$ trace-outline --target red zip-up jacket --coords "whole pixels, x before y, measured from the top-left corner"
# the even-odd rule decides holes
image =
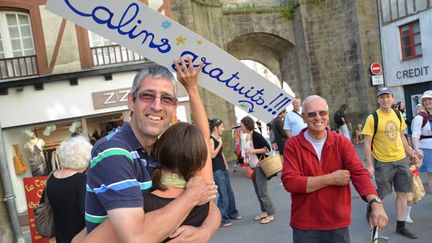
[[[348,139],[341,135],[333,132],[327,128],[327,137],[322,150],[322,158],[320,162],[318,157],[311,143],[306,140],[304,136],[305,128],[298,135],[288,140],[285,146],[282,175],[281,179],[286,190],[291,193],[292,202],[291,209],[291,220],[290,225],[296,229],[305,230],[333,230],[348,227],[351,223],[351,191],[349,185],[343,186],[329,186],[310,193],[306,193],[307,183],[308,177],[320,176],[331,173],[340,169],[349,170],[351,175],[351,180],[356,190],[364,200],[366,195],[373,194],[377,194],[368,172],[363,166],[357,155],[354,147]]]

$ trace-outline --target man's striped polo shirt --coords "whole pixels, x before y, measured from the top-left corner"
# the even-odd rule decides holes
[[[87,179],[85,216],[87,231],[90,232],[107,218],[107,211],[112,209],[121,208],[128,208],[143,207],[143,198],[142,193],[149,192],[152,186],[151,177],[148,169],[153,168],[157,165],[153,157],[149,157],[133,133],[129,123],[125,122],[123,126],[97,142],[93,148]]]

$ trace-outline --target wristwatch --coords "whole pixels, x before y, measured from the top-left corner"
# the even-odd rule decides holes
[[[382,202],[380,198],[377,197],[369,201],[368,205],[370,206],[374,203],[377,203],[382,204]]]

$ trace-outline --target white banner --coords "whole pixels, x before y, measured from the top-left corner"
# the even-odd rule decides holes
[[[180,57],[192,57],[194,65],[198,66],[199,62],[203,62],[204,66],[199,78],[199,84],[204,88],[235,105],[240,107],[252,115],[268,123],[274,117],[292,101],[292,97],[226,52],[210,42],[169,18],[153,10],[141,2],[132,0],[91,0],[49,0],[47,4],[46,9],[125,47],[175,72],[175,66],[173,62]]]

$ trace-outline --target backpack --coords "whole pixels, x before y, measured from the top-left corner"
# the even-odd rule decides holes
[[[423,120],[422,121],[422,128],[429,122],[431,123],[430,125],[432,129],[432,121],[431,122],[432,116],[430,115],[426,112],[422,112],[418,114],[421,116],[422,116]],[[420,140],[428,138],[432,138],[432,136],[425,136],[421,135],[419,139]]]
[[[343,125],[345,123],[342,120],[342,112],[339,110],[335,112],[334,117],[334,121],[335,123],[338,127]]]
[[[423,119],[422,124],[422,129],[426,124],[431,118],[431,117],[428,113],[424,112],[420,112],[418,115],[422,116]]]
[[[34,212],[34,219],[36,231],[43,237],[41,238],[49,239],[55,237],[55,229],[54,216],[54,212],[49,202],[48,196],[47,193],[46,188],[45,186],[44,193],[44,202],[40,201],[38,206],[34,209],[33,214]],[[53,172],[53,170],[48,176],[46,182],[48,182],[48,180],[51,176]]]
[[[378,116],[376,111],[375,110],[372,114],[374,121],[374,131],[372,136],[371,145],[371,151],[373,147],[374,136],[376,135],[378,124]],[[400,128],[402,125],[402,120],[401,113],[398,111],[394,109],[392,109],[396,114],[400,122]]]

